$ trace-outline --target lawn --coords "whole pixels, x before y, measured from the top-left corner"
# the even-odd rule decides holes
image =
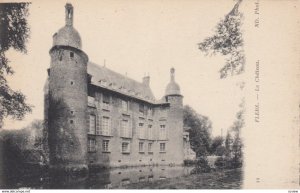
[[[145,182],[135,183],[129,184],[121,188],[128,189],[238,189],[242,188],[243,173],[241,169],[233,169],[235,170],[230,170],[216,171],[208,173],[194,174],[192,175],[166,179],[152,182]]]

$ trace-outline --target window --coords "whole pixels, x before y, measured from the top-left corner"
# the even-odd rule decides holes
[[[152,143],[148,143],[148,152],[152,152]]]
[[[159,139],[166,139],[167,137],[166,126],[164,125],[160,125]]]
[[[144,152],[144,143],[143,142],[139,142],[139,152]]]
[[[107,95],[103,95],[103,101],[102,99],[103,104],[103,108],[109,110],[110,101],[110,97]]]
[[[122,111],[124,112],[128,112],[128,101],[122,100]]]
[[[131,130],[129,125],[129,121],[127,120],[122,120],[121,123],[121,137],[125,137],[130,138],[131,136]]]
[[[164,143],[160,143],[160,152],[165,152],[166,150],[166,144]]]
[[[96,130],[96,116],[94,115],[89,115],[89,129],[88,134],[91,134],[95,135],[96,133],[95,134]]]
[[[140,116],[144,116],[144,105],[143,104],[139,104],[139,110]]]
[[[109,140],[103,140],[102,143],[102,151],[105,152],[109,152]]]
[[[94,139],[89,139],[88,142],[88,152],[95,152],[96,150],[96,140]]]
[[[152,126],[150,123],[148,126],[148,139],[153,139],[153,131]]]
[[[161,107],[160,110],[161,114],[160,112],[161,116],[162,117],[167,117],[167,108]]]
[[[144,139],[145,139],[146,135],[145,137],[146,134],[144,126],[144,123],[139,123],[139,138]]]
[[[122,153],[129,153],[130,151],[130,149],[129,142],[122,142]]]
[[[149,116],[153,116],[153,109],[150,107],[149,106],[148,113]]]
[[[73,58],[74,57],[74,53],[72,52],[70,52],[70,57]]]
[[[112,133],[110,132],[111,128],[110,130],[111,125],[110,118],[108,117],[102,117],[102,135],[109,135]]]
[[[146,106],[144,106],[144,115],[147,116],[148,116],[148,107]]]
[[[93,97],[88,96],[88,105],[94,107],[95,107],[95,98]]]

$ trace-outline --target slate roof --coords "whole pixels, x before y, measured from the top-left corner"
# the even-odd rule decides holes
[[[100,87],[104,88],[135,98],[152,103],[156,103],[154,104],[161,103],[161,102],[156,101],[154,96],[149,85],[144,84],[141,82],[139,82],[119,73],[113,71],[104,66],[101,66],[91,62],[88,62],[88,73],[92,76],[91,80],[91,84]]]

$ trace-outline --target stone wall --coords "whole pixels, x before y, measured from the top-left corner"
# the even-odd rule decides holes
[[[55,47],[50,50],[51,62],[49,73],[49,102],[48,117],[49,139],[50,161],[50,165],[56,167],[82,166],[86,166],[87,154],[87,139],[86,130],[87,126],[86,122],[87,98],[87,66],[85,57],[82,56],[82,51],[66,47],[63,48]]]
[[[109,117],[111,120],[111,131],[110,135],[95,135],[88,134],[88,139],[96,139],[96,151],[88,153],[88,162],[92,165],[98,165],[108,167],[147,165],[160,164],[158,165],[183,164],[183,129],[182,104],[170,104],[158,105],[151,104],[130,98],[124,95],[113,93],[115,92],[99,87],[97,88],[90,85],[90,89],[93,90],[93,97],[90,104],[89,102],[88,115],[96,115],[96,129],[100,130],[102,129],[101,120],[103,116]],[[124,119],[128,120],[132,131],[132,137],[121,137],[121,121]],[[143,104],[148,108],[152,108],[153,112],[143,116],[139,111],[139,104]],[[167,139],[159,139],[159,129],[162,124],[166,125],[167,133]],[[126,153],[122,152],[122,142],[130,142],[130,152]],[[144,123],[144,129],[146,129],[146,136],[141,138],[138,125],[142,122]],[[110,103],[109,108],[104,107],[102,100],[103,98],[103,94],[109,96]],[[121,100],[129,101],[129,107],[128,112],[124,112],[122,109]],[[103,140],[109,140],[109,152],[104,152],[102,148]],[[166,152],[160,152],[160,143],[166,143]],[[151,139],[148,132],[148,125],[152,125],[153,133]],[[139,143],[144,142],[144,151],[139,153]],[[152,152],[148,152],[148,144],[152,142]],[[182,106],[178,108],[177,105],[181,105]]]

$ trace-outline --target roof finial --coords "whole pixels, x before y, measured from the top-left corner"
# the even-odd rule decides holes
[[[176,81],[175,80],[175,69],[172,67],[170,70],[171,83],[172,82]]]
[[[65,15],[66,13],[65,18],[66,22],[66,26],[73,26],[73,8],[72,4],[68,3],[66,3],[65,8]]]

